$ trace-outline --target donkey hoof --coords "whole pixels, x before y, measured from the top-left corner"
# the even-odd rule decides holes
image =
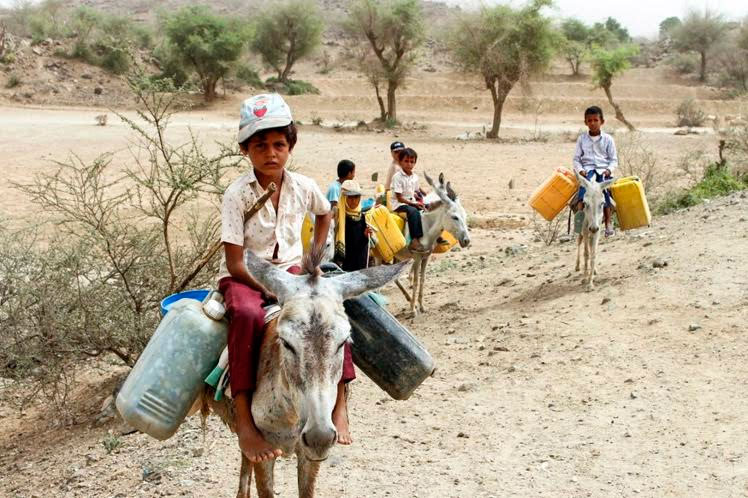
[[[578,265],[575,267],[575,271],[578,272],[580,271],[580,266]]]

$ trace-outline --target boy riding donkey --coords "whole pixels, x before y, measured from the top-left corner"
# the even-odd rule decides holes
[[[605,122],[602,109],[596,106],[591,106],[585,110],[584,116],[585,124],[588,128],[588,132],[581,134],[577,141],[573,161],[575,172],[591,181],[601,183],[611,178],[613,172],[618,165],[616,146],[612,136],[602,131],[602,127]],[[606,188],[603,193],[605,197],[604,217],[606,238],[614,234],[610,224],[612,203],[610,193]],[[582,211],[584,206],[584,197],[587,189],[581,185],[576,197],[576,211]]]
[[[276,297],[251,274],[245,265],[244,252],[248,251],[291,273],[300,273],[302,257],[301,228],[306,212],[315,214],[314,246],[319,249],[324,246],[330,223],[330,204],[312,179],[284,169],[297,140],[297,131],[288,106],[279,94],[263,94],[245,100],[241,106],[238,140],[241,153],[249,159],[251,168],[231,184],[224,194],[222,209],[222,239],[224,250],[218,281],[219,290],[224,296],[229,319],[228,342],[231,392],[234,399],[238,439],[241,450],[250,462],[257,463],[280,456],[282,452],[268,443],[255,425],[251,410],[252,397],[256,384],[258,358],[264,330],[264,303],[275,301]],[[342,377],[332,418],[341,444],[351,444],[345,395],[345,383],[355,378],[350,346],[346,342]],[[272,182],[278,188],[259,212],[245,222],[244,215]]]

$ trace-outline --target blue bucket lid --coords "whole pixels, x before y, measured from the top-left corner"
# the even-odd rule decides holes
[[[173,304],[180,299],[193,299],[202,302],[211,291],[208,289],[194,289],[173,294],[166,297],[160,302],[160,307],[161,315],[165,316]]]

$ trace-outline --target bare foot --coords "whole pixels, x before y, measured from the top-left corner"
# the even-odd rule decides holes
[[[332,415],[332,420],[338,433],[337,443],[344,445],[350,445],[353,441],[350,432],[347,410],[345,402],[336,406]]]
[[[258,463],[276,458],[282,456],[282,450],[275,448],[266,441],[255,427],[249,427],[238,432],[239,445],[241,450],[250,462],[254,463]]]

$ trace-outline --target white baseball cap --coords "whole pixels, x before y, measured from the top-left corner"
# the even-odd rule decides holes
[[[342,183],[341,188],[345,195],[354,196],[360,196],[362,192],[359,183],[354,180],[346,180]]]
[[[259,131],[265,129],[287,126],[293,122],[291,112],[289,107],[282,97],[276,93],[262,94],[251,97],[242,102],[240,110],[240,119],[238,135],[237,139],[240,144]]]

